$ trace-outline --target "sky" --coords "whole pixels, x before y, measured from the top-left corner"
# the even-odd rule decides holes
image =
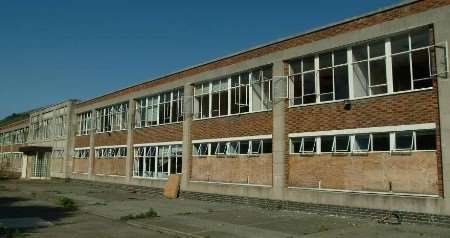
[[[0,119],[15,112],[20,112],[70,99],[86,100],[130,85],[149,80],[180,69],[308,30],[397,3],[400,0],[320,0],[310,1],[288,0],[258,0],[236,0],[210,1],[202,0],[180,1],[168,0],[164,1],[132,0],[22,0],[18,1],[0,0]]]

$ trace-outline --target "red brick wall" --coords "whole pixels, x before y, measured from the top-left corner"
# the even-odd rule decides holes
[[[435,89],[417,92],[405,93],[394,95],[370,98],[352,101],[351,111],[344,109],[344,102],[330,103],[297,107],[288,108],[286,116],[286,129],[287,133],[305,132],[320,131],[372,127],[427,123],[437,123],[439,115],[436,93]]]
[[[24,146],[26,145],[23,144],[16,144],[12,145],[5,145],[1,146],[1,151],[4,152],[20,152],[19,149]]]
[[[181,141],[183,133],[182,123],[173,123],[175,124],[170,124],[144,128],[138,128],[133,130],[133,134],[134,144],[150,143],[163,142],[177,141]]]
[[[124,158],[95,158],[94,161],[94,173],[98,175],[112,175],[125,176],[126,159]]]
[[[325,154],[310,156],[291,155],[289,161],[289,171],[290,169],[288,184],[294,187],[319,188],[319,183],[322,188],[361,191],[389,192],[389,182],[393,192],[404,193],[429,194],[439,194],[438,184],[436,152],[415,152],[411,154],[397,155],[392,155],[389,153],[370,153],[366,155],[337,155]]]
[[[193,156],[191,168],[191,181],[206,181],[217,182],[250,184],[265,185],[272,185],[272,154],[265,154],[255,157],[242,155],[230,157],[225,157],[209,156],[203,157]]]
[[[89,147],[90,145],[90,136],[88,135],[84,135],[80,136],[76,136],[75,139],[75,148]]]
[[[90,105],[94,103],[129,94],[130,93],[164,84],[201,73],[241,62],[282,50],[302,45],[341,34],[357,30],[392,20],[398,18],[411,15],[434,8],[445,6],[450,4],[450,0],[425,0],[416,2],[375,14],[370,15],[323,29],[306,34],[291,38],[262,47],[251,50],[213,62],[195,67],[155,80],[150,81],[92,99],[78,104],[79,107]]]
[[[101,133],[96,133],[94,136],[95,146],[107,146],[122,145],[126,145],[127,143],[127,131],[115,131],[108,133],[109,132]]]
[[[73,158],[73,172],[80,173],[88,173],[89,163],[89,159],[87,159]]]
[[[272,134],[272,111],[267,112],[262,112],[246,114],[224,117],[201,120],[194,120],[192,123],[192,136],[193,140],[202,139],[223,138],[234,137],[251,136]]]

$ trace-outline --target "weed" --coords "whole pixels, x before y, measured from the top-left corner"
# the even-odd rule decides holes
[[[138,219],[147,218],[158,217],[158,215],[156,211],[152,208],[150,208],[147,212],[143,213],[135,214],[136,215],[131,214],[124,216],[120,217],[120,220],[127,220]]]
[[[321,225],[318,230],[320,232],[324,232],[329,230],[329,228],[324,225]]]
[[[72,210],[76,209],[76,207],[75,202],[71,199],[67,197],[62,197],[58,199],[60,204],[63,208]]]
[[[28,236],[28,235],[21,232],[20,230],[16,229],[11,229],[3,227],[0,227],[0,237],[11,238],[24,238]]]

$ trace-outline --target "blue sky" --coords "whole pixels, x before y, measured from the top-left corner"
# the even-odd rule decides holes
[[[146,1],[142,0],[124,1],[111,0],[105,1],[89,0],[30,0],[14,1],[0,0],[0,119],[14,112],[19,112],[54,103],[71,98],[82,99],[90,98],[196,64],[254,46],[370,11],[399,2],[398,0],[362,0],[268,1],[238,1],[234,0],[222,1]]]

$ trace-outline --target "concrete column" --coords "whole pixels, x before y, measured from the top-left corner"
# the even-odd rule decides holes
[[[89,160],[88,177],[89,179],[93,179],[94,166],[95,150],[95,140],[96,122],[96,111],[94,108],[92,111],[92,120],[93,120],[91,124],[92,127],[90,131],[89,130],[90,142],[90,149]]]
[[[193,85],[188,84],[184,86],[184,93],[183,108],[184,112],[183,129],[183,143],[182,150],[183,148],[182,154],[183,152],[182,159],[182,171],[181,190],[186,190],[187,186],[190,179],[190,171],[192,151],[192,130],[193,108]]]
[[[272,199],[283,199],[285,184],[285,167],[286,149],[287,140],[285,130],[285,110],[287,105],[286,78],[280,76],[284,76],[284,63],[280,61],[281,62],[275,62],[273,66],[273,73],[274,77],[273,84],[273,125],[272,140],[273,146],[272,150],[273,156],[273,190]]]
[[[134,146],[133,135],[133,131],[135,123],[136,103],[135,99],[130,99],[129,102],[128,114],[127,131],[127,147],[126,168],[126,178],[127,182],[130,182],[133,175],[132,171],[133,169],[134,149],[133,144]]]
[[[440,132],[441,142],[440,140],[441,149],[443,185],[443,195],[445,199],[445,205],[444,209],[448,215],[450,212],[450,103],[449,105],[450,97],[450,82],[449,75],[442,74],[438,77],[438,93],[440,120]],[[436,42],[450,41],[450,30],[448,27],[449,22],[448,18],[443,18],[443,21],[435,24],[435,32]],[[445,72],[445,67],[441,64],[437,64],[438,70],[440,72]],[[439,56],[443,56],[440,53]]]
[[[74,113],[73,106],[73,102],[72,102],[67,106],[66,121],[66,132],[65,130],[66,136],[66,142],[64,150],[63,167],[64,178],[68,178],[71,176],[73,160],[74,143],[76,134],[78,129],[77,124],[76,114]]]

